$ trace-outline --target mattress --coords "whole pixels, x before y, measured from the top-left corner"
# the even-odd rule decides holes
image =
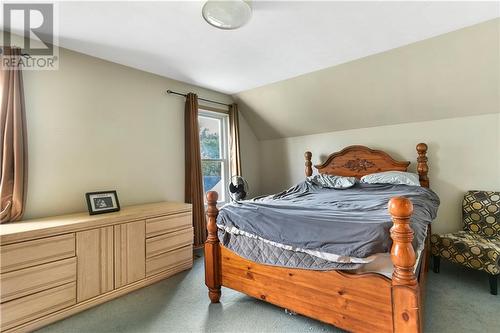
[[[284,192],[269,196],[246,201],[227,204],[220,211],[217,218],[217,226],[219,230],[219,238],[224,246],[241,256],[250,260],[268,265],[317,270],[340,270],[361,272],[372,271],[389,276],[393,273],[389,254],[392,244],[389,234],[392,222],[386,206],[390,198],[397,196],[405,196],[412,201],[414,209],[411,219],[411,225],[414,231],[413,246],[418,256],[422,252],[429,225],[436,216],[440,200],[435,193],[428,189],[417,186],[380,184],[358,184],[348,189],[337,190],[323,187],[307,182],[302,182]]]
[[[380,274],[388,278],[392,278],[393,266],[389,253],[378,253],[374,255],[365,263],[337,262],[328,260],[315,254],[308,253],[295,249],[289,249],[284,246],[277,246],[277,244],[272,244],[268,241],[242,234],[232,233],[219,229],[218,236],[221,243],[227,248],[244,258],[255,262],[273,266],[323,271],[334,270],[340,270],[352,273],[375,273]],[[417,259],[414,271],[416,272],[420,264],[424,246],[416,250]]]

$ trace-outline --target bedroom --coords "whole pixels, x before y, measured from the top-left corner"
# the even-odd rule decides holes
[[[500,264],[500,53],[500,7],[498,2],[386,2],[286,1],[82,2],[2,2],[1,214],[0,235],[1,332],[86,332],[260,332],[283,331],[493,332],[499,328],[497,287]],[[274,262],[266,254],[293,255],[296,261]],[[237,240],[251,245],[243,252]]]

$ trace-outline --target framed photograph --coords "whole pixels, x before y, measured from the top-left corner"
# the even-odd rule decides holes
[[[94,192],[86,193],[86,198],[89,214],[92,215],[119,211],[120,207],[116,191],[102,191],[100,192]]]

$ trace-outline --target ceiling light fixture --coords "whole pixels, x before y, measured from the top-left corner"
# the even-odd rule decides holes
[[[204,5],[202,11],[203,18],[211,25],[217,28],[227,30],[231,30],[239,28],[246,24],[250,19],[252,15],[252,9],[250,1],[236,0],[224,0],[226,1],[209,0]]]

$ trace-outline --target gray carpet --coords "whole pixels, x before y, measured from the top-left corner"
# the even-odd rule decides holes
[[[343,332],[333,327],[298,315],[294,316],[288,314],[282,309],[228,289],[222,288],[222,304],[210,304],[204,282],[203,262],[200,258],[195,260],[195,264],[193,269],[127,295],[83,312],[39,330],[40,333],[99,332],[268,332]],[[487,275],[451,264],[442,262],[440,275],[429,272],[425,313],[425,332],[479,332],[483,333],[500,332],[500,295],[494,296],[489,294]]]

